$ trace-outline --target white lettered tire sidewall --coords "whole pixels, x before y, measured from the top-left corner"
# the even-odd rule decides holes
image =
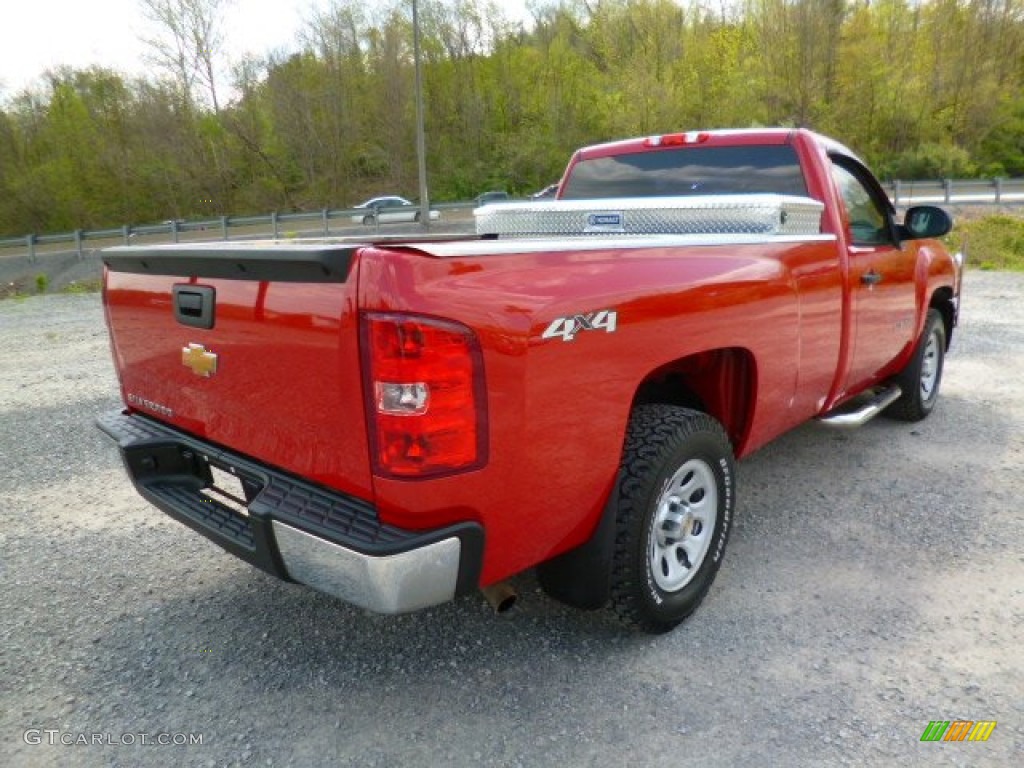
[[[665,405],[643,405],[637,407],[630,421],[617,490],[618,498],[616,545],[612,568],[612,608],[623,622],[647,632],[669,631],[693,612],[707,593],[722,562],[733,520],[735,497],[735,472],[731,446],[720,424],[706,414],[681,407]],[[657,553],[677,552],[659,540],[658,531],[666,518],[665,505],[669,484],[684,466],[704,473],[715,500],[713,529],[703,546],[698,546],[692,573],[678,577],[678,587],[667,589],[674,580],[670,573],[656,573]],[[688,512],[683,512],[684,527],[691,519]],[[705,512],[702,519],[710,523],[710,516]]]

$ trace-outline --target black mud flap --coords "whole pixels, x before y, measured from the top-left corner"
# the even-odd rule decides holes
[[[557,600],[573,607],[585,610],[598,610],[608,602],[610,595],[610,571],[615,542],[616,514],[613,501],[617,498],[618,483],[616,483],[605,506],[601,519],[591,537],[581,545],[537,566],[537,575],[541,586],[548,595]]]

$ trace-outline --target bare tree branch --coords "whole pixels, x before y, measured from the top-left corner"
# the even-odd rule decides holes
[[[140,0],[144,15],[158,26],[157,35],[143,40],[151,49],[150,59],[158,66],[166,70],[178,85],[187,104],[191,106],[198,100],[197,88],[201,86],[215,112],[220,113],[220,107],[216,79],[215,62],[222,49],[221,11],[231,0]]]

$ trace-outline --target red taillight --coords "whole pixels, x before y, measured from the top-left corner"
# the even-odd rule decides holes
[[[644,140],[644,145],[648,147],[667,147],[689,145],[703,143],[709,139],[710,134],[706,132],[688,132],[684,133],[670,134],[649,137]]]
[[[484,395],[482,358],[475,336],[469,328],[454,322],[415,315],[366,313],[362,318],[362,346],[366,379],[366,401],[374,472],[379,475],[407,478],[434,476],[469,470],[482,466],[486,459],[486,409]]]

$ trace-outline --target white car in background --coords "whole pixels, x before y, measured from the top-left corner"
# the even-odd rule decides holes
[[[408,200],[398,196],[383,196],[370,199],[356,206],[355,209],[365,209],[365,212],[358,213],[352,216],[352,222],[369,225],[376,223],[411,222],[419,222],[421,217],[421,208]],[[429,217],[432,222],[438,220],[440,213],[436,210],[429,210]]]

